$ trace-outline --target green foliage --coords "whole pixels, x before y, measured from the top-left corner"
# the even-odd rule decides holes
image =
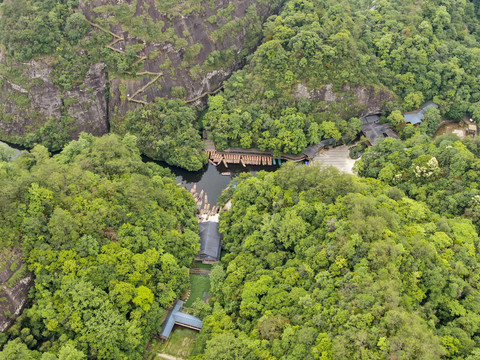
[[[421,125],[420,123],[420,128],[423,132],[431,137],[434,135],[441,121],[441,118],[440,111],[434,107],[430,107],[425,111],[424,119],[423,119]]]
[[[392,128],[398,131],[402,130],[405,126],[405,120],[403,115],[399,110],[395,110],[391,112],[391,113],[387,118],[388,123],[392,126]]]
[[[406,192],[410,197],[427,203],[433,210],[442,214],[464,215],[476,222],[480,219],[475,199],[480,195],[478,188],[479,153],[479,141],[470,139],[460,140],[456,135],[446,135],[438,138],[433,142],[429,142],[430,138],[418,133],[405,141],[391,139],[387,139],[366,150],[357,166],[361,176],[377,178]],[[439,121],[438,112],[427,112],[426,117],[435,116],[435,124]],[[420,130],[429,129],[428,125],[423,128],[423,122]]]
[[[185,98],[186,94],[186,89],[182,86],[174,86],[173,88],[172,86],[171,93],[172,97],[178,98],[181,99]]]
[[[204,143],[200,135],[197,126],[197,117],[194,109],[186,105],[183,101],[177,100],[166,101],[159,99],[156,103],[150,104],[128,113],[123,124],[124,130],[138,136],[137,140],[139,148],[142,152],[151,158],[157,160],[163,160],[169,164],[181,167],[191,171],[195,171],[201,169],[207,162],[208,158],[204,151]]]
[[[122,139],[113,134],[99,139],[82,133],[79,140],[69,143],[60,154],[51,158],[45,147],[39,146],[11,162],[0,163],[1,212],[0,219],[1,245],[21,247],[30,271],[35,275],[35,287],[31,294],[32,305],[7,333],[10,341],[0,353],[1,358],[9,358],[10,354],[30,354],[36,360],[38,352],[44,353],[42,358],[75,359],[141,359],[151,335],[159,331],[165,308],[188,288],[188,267],[199,248],[195,203],[189,193],[177,186],[169,171],[151,163],[142,163],[135,136],[127,135]],[[30,355],[21,355],[22,360]]]
[[[42,144],[52,151],[60,151],[69,141],[70,136],[69,133],[69,125],[73,124],[73,119],[67,115],[64,115],[58,120],[52,117],[37,129],[29,133],[22,139],[21,143],[25,146],[30,148],[37,144]]]
[[[348,175],[340,175],[334,169],[288,163],[275,173],[260,172],[257,177],[241,178],[233,195],[233,209],[222,213],[220,226],[224,237],[223,245],[229,252],[222,267],[217,265],[212,272],[212,293],[214,304],[211,315],[204,317],[204,333],[208,337],[203,343],[204,358],[295,359],[378,359],[395,358],[437,359],[468,358],[479,345],[476,335],[480,310],[475,300],[480,294],[478,284],[479,238],[471,221],[459,218],[446,218],[430,211],[425,204],[405,197],[402,192],[370,179],[361,179]]]
[[[64,37],[68,38],[74,44],[85,35],[89,27],[83,15],[79,13],[75,14],[74,11],[78,4],[78,0],[63,0],[59,1],[47,0],[20,0],[4,2],[1,4],[0,37],[1,41],[5,44],[9,52],[18,60],[25,61],[37,56],[47,55],[54,52]]]

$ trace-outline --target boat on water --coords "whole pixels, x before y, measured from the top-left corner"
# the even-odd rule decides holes
[[[231,174],[231,172],[222,172],[221,175],[224,176],[230,176]]]

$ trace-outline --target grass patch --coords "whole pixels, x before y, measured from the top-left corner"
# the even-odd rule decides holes
[[[205,264],[199,261],[194,261],[191,267],[191,268],[204,269],[210,269],[212,268],[212,264]]]
[[[202,275],[198,275],[192,274],[194,275],[190,275],[191,293],[189,298],[185,304],[185,307],[190,307],[196,299],[201,299],[206,295],[204,294],[210,290],[210,281],[209,276]]]
[[[164,353],[177,357],[183,358],[184,359],[188,358],[193,348],[197,334],[197,331],[191,329],[185,328],[179,326],[175,326],[163,350]]]
[[[18,266],[18,262],[17,260],[15,261],[11,264],[10,269],[12,272],[16,271]]]
[[[163,340],[155,339],[153,339],[150,346],[148,353],[145,357],[144,360],[152,360],[159,359],[156,354],[163,353],[165,348],[166,344]]]

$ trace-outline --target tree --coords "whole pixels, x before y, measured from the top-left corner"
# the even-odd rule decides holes
[[[399,131],[405,127],[405,122],[403,114],[398,110],[394,110],[387,118],[387,120],[393,128],[397,131]]]
[[[341,134],[337,128],[336,127],[335,123],[330,121],[325,121],[320,124],[319,129],[322,139],[328,139],[333,138],[337,140],[341,139]]]
[[[440,111],[436,108],[432,106],[425,110],[425,114],[421,124],[420,123],[420,128],[423,132],[432,137],[437,129],[441,121],[441,118]]]
[[[58,356],[58,360],[82,360],[86,359],[86,357],[84,353],[78,350],[71,344],[65,344],[60,350]]]
[[[67,18],[65,28],[65,32],[67,37],[72,44],[75,44],[84,37],[90,28],[90,26],[88,22],[83,14],[79,12],[74,13]]]
[[[240,359],[244,358],[248,354],[248,350],[245,346],[240,339],[236,338],[233,334],[229,333],[223,333],[225,334],[220,334],[207,341],[205,353],[205,357],[209,359],[227,360],[234,359]]]
[[[424,101],[424,95],[420,92],[412,92],[407,95],[404,100],[407,109],[411,111],[416,109],[421,106]]]
[[[129,132],[137,136],[138,146],[143,153],[156,160],[162,160],[172,165],[179,166],[191,171],[196,171],[202,168],[207,162],[207,156],[204,150],[204,143],[199,134],[197,126],[197,118],[194,110],[183,102],[179,100],[166,101],[158,99],[156,103],[151,104],[128,113],[124,123],[118,130],[121,133]]]
[[[151,305],[154,299],[154,295],[150,289],[144,286],[140,286],[140,287],[136,289],[136,297],[132,299],[132,302],[138,306],[141,307],[142,310],[146,311],[150,310]]]
[[[5,345],[3,349],[0,353],[2,359],[9,360],[17,360],[22,359],[29,360],[33,360],[37,357],[35,352],[30,351],[26,345],[19,341],[10,341]]]

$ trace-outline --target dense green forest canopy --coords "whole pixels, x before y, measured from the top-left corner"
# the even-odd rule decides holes
[[[196,112],[193,108],[186,105],[183,101],[177,100],[165,101],[159,98],[156,103],[147,105],[136,110],[128,113],[124,122],[114,131],[122,133],[126,131],[137,136],[139,149],[146,155],[155,160],[163,160],[169,164],[181,167],[191,171],[195,171],[199,170],[207,163],[208,157],[204,151],[204,143],[202,138],[199,133],[199,129]]]
[[[402,191],[373,180],[338,174],[333,168],[309,167],[288,163],[275,173],[261,173],[256,177],[246,176],[240,180],[233,194],[233,208],[221,215],[221,229],[224,235],[224,246],[229,252],[211,274],[211,291],[214,303],[204,321],[204,328],[197,343],[197,359],[465,359],[476,359],[480,356],[478,334],[480,322],[479,291],[479,237],[471,220],[443,216],[429,210],[426,204],[409,199]]]
[[[276,172],[241,176],[223,197],[232,197],[232,209],[221,214],[220,223],[226,253],[211,273],[210,303],[198,302],[193,307],[205,324],[196,341],[193,357],[197,360],[396,359],[480,360],[480,223],[480,141],[449,135],[432,139],[442,118],[461,120],[466,114],[480,119],[480,4],[469,0],[290,0],[263,25],[263,42],[224,85],[224,91],[210,98],[201,122],[197,111],[182,100],[187,90],[177,87],[167,99],[158,99],[116,118],[111,130],[120,134],[97,138],[86,134],[62,148],[69,136],[68,100],[62,98],[64,118],[51,120],[22,138],[23,144],[42,143],[62,152],[53,156],[40,144],[14,160],[0,148],[0,247],[22,250],[25,263],[20,274],[33,273],[35,280],[27,308],[7,332],[0,334],[0,359],[68,360],[93,359],[142,359],[151,336],[159,332],[165,309],[188,288],[188,267],[199,248],[195,200],[177,185],[169,170],[142,161],[139,153],[196,171],[206,162],[200,131],[206,128],[219,149],[235,146],[296,154],[327,137],[348,142],[355,140],[363,125],[358,117],[368,105],[359,106],[355,88],[370,88],[379,96],[385,118],[399,133],[401,139],[386,138],[366,150],[357,164],[359,177],[339,174],[335,169],[289,163]],[[146,15],[135,20],[136,0],[97,7],[102,27],[120,23],[141,41],[135,46],[126,46],[124,54],[108,48],[112,35],[89,24],[77,0],[0,0],[0,37],[6,61],[0,65],[1,80],[29,87],[21,69],[8,66],[15,61],[24,63],[43,57],[53,66],[53,81],[65,94],[81,85],[92,63],[104,62],[109,81],[120,78],[119,97],[126,102],[126,79],[136,81],[142,62],[137,54],[146,42],[161,42],[187,54],[181,65],[194,76],[232,66],[236,57],[244,58],[247,54],[229,49],[208,54],[201,65],[195,63],[200,48],[166,30]],[[207,1],[155,1],[160,10],[173,17],[200,11]],[[244,24],[228,20],[230,7],[207,22],[226,21],[210,35],[221,43]],[[420,127],[405,125],[402,114],[433,98],[440,108],[428,110]],[[246,17],[253,35],[247,49],[253,49],[261,23],[253,7]],[[175,69],[166,61],[162,70],[175,77]],[[327,84],[332,93],[322,95]]]
[[[170,172],[152,163],[142,163],[135,136],[127,135],[122,139],[114,135],[97,138],[85,134],[77,141],[73,141],[59,154],[51,157],[45,147],[39,146],[11,162],[0,162],[0,247],[12,246],[22,249],[28,268],[35,276],[35,286],[31,293],[31,306],[1,338],[2,344],[10,340],[0,355],[2,359],[52,359],[66,359],[65,354],[78,354],[67,359],[141,359],[144,354],[146,344],[160,329],[165,308],[188,288],[188,267],[198,249],[198,225],[195,218],[196,206],[190,194],[176,185]]]
[[[468,138],[461,140],[455,135],[441,136],[433,141],[426,135],[418,133],[404,141],[390,138],[386,139],[374,146],[367,149],[356,165],[361,176],[376,178],[405,191],[412,198],[426,202],[434,211],[447,215],[464,215],[477,223],[480,218],[480,192],[478,188],[480,165],[480,142],[478,138],[474,140]]]

